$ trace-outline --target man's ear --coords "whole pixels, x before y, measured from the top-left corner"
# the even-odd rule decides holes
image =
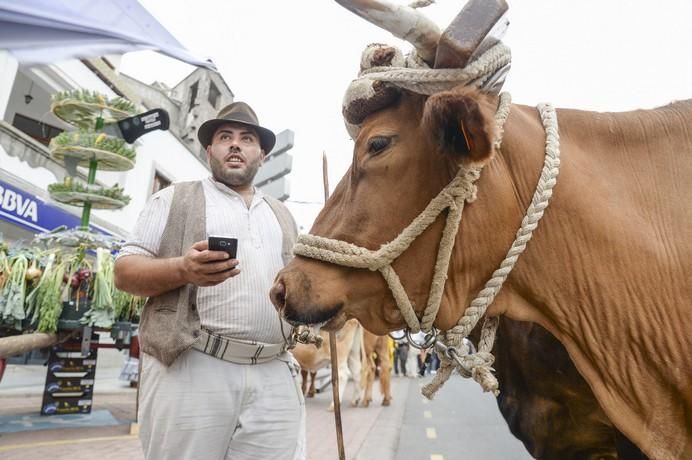
[[[425,104],[422,122],[424,129],[432,135],[435,143],[442,153],[459,156],[465,164],[472,163],[482,163],[491,157],[493,153],[493,142],[496,130],[494,118],[494,111],[490,96],[482,94],[476,89],[465,87],[459,87],[452,90],[436,94],[429,97]]]
[[[206,146],[205,150],[207,154],[207,159],[208,163],[210,161],[211,153],[211,145],[207,145],[209,146]]]

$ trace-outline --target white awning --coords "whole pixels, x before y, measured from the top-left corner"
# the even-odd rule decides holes
[[[0,0],[0,49],[7,49],[23,65],[45,64],[67,59],[92,57],[141,50],[154,50],[190,64],[216,70],[212,62],[194,55],[187,50],[144,8],[135,0]]]

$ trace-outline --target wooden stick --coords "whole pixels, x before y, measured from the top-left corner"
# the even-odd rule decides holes
[[[0,358],[5,358],[26,353],[35,349],[48,347],[64,341],[71,337],[75,333],[31,333],[0,338]]]
[[[339,460],[345,460],[345,453],[341,415],[341,410],[339,393],[338,362],[336,343],[336,335],[334,331],[329,331],[331,367],[331,378],[334,407],[334,412]],[[326,153],[323,151],[322,158],[323,182],[325,206],[329,196],[328,167]]]

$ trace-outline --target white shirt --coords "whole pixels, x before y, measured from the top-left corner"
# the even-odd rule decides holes
[[[261,191],[257,189],[249,209],[240,194],[210,177],[202,182],[206,205],[206,226],[207,236],[212,235],[233,237],[238,239],[237,257],[240,271],[238,275],[212,287],[199,287],[197,293],[197,305],[202,326],[215,333],[242,340],[254,340],[266,343],[279,343],[284,341],[278,314],[269,298],[269,292],[278,271],[283,267],[282,253],[282,231],[274,213],[264,199]],[[168,187],[153,195],[142,210],[130,238],[120,251],[119,257],[136,254],[152,257],[157,257],[163,232],[167,221],[173,195],[173,187]],[[283,328],[286,334],[290,333],[291,327],[284,322]]]

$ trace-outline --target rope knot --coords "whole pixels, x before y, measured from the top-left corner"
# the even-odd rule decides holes
[[[465,192],[463,196],[464,196],[466,202],[471,203],[475,201],[477,197],[477,187],[476,185],[472,183],[468,183]]]
[[[492,392],[496,397],[499,393],[499,385],[497,380],[493,373],[492,365],[494,362],[494,356],[489,352],[479,351],[475,353],[461,356],[456,359],[457,369],[459,374],[466,378],[472,378],[479,383],[485,392]]]

